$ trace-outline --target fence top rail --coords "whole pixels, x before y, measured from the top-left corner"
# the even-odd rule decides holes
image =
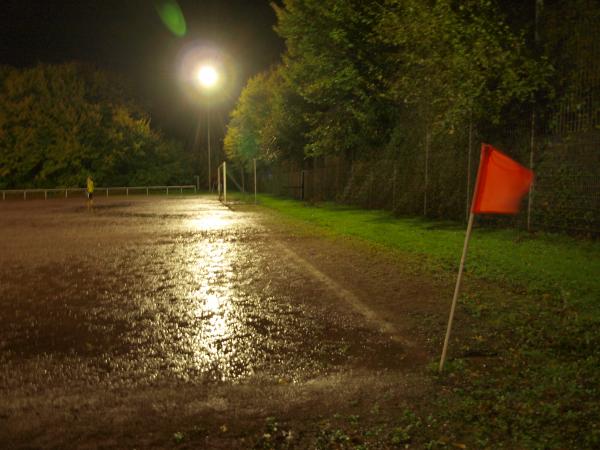
[[[93,190],[111,190],[142,189],[181,189],[183,188],[188,189],[193,189],[197,186],[193,185],[172,185],[166,186],[142,186],[104,187],[98,186]],[[86,188],[80,187],[70,187],[66,188],[36,188],[14,189],[4,189],[0,190],[0,192],[7,193],[39,192],[64,192],[65,190],[72,191],[85,191]]]
[[[96,189],[155,189],[176,188],[188,188],[192,189],[196,187],[195,185],[168,185],[163,186],[132,186],[126,187],[128,186],[120,187],[100,187]]]
[[[25,189],[8,189],[0,190],[0,192],[7,193],[13,193],[34,192],[63,192],[66,190],[83,190],[86,188],[30,188],[32,189],[27,188]]]

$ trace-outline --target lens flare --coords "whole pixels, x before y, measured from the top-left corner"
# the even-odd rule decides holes
[[[158,1],[155,1],[155,7],[158,14],[162,21],[169,30],[178,37],[183,37],[186,33],[186,23],[181,9],[175,0],[166,0]]]

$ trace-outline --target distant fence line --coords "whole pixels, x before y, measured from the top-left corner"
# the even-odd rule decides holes
[[[348,161],[340,157],[314,158],[303,166],[283,165],[262,168],[259,178],[259,190],[302,200],[315,201],[334,201],[363,207],[390,210],[398,214],[419,215],[442,219],[465,220],[474,186],[479,157],[477,151],[467,152],[465,146],[432,145],[428,153],[418,151],[395,158],[365,161]],[[480,219],[484,222],[531,229],[557,230],[600,236],[600,133],[571,136],[567,139],[545,139],[543,144],[536,146],[534,165],[536,176],[533,194],[530,200],[524,198],[522,212],[514,217],[493,216]],[[527,165],[529,155],[527,145],[512,147],[512,156]]]
[[[101,192],[106,198],[110,195],[122,195],[129,196],[130,194],[140,194],[148,196],[155,193],[164,191],[167,195],[179,191],[180,195],[185,190],[192,190],[195,194],[198,188],[194,185],[174,185],[170,186],[143,186],[121,187],[95,187],[94,192],[97,196]],[[20,199],[27,200],[28,198],[39,198],[43,197],[46,201],[49,197],[54,198],[68,198],[70,194],[75,195],[79,194],[84,195],[87,188],[39,188],[37,189],[20,189],[2,190],[2,200],[11,199]]]

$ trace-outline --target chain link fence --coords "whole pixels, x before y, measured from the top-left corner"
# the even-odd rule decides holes
[[[433,139],[428,146],[393,159],[349,162],[340,157],[314,158],[305,167],[289,164],[273,167],[263,167],[259,172],[259,190],[307,201],[335,201],[367,208],[387,209],[398,214],[417,215],[443,219],[466,220],[474,187],[479,158],[480,137],[476,132],[465,130],[464,134],[454,138],[452,142]],[[534,136],[532,145],[531,128],[525,132],[516,132],[505,137],[506,144],[493,143],[525,166],[533,165],[536,177],[531,196],[524,199],[520,214],[516,216],[484,218],[484,222],[523,228],[553,230],[600,235],[600,133],[596,129],[592,127],[580,128],[576,133]]]

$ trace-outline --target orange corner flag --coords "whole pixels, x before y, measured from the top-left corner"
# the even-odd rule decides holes
[[[463,276],[463,271],[475,214],[489,213],[494,214],[516,214],[519,209],[520,201],[531,185],[534,175],[532,171],[524,167],[490,145],[482,143],[481,156],[471,210],[468,223],[455,289],[438,371],[442,372],[445,363],[456,305]]]
[[[482,144],[480,163],[471,211],[475,214],[514,214],[518,212],[521,199],[528,191],[535,173],[516,162],[489,144]]]

